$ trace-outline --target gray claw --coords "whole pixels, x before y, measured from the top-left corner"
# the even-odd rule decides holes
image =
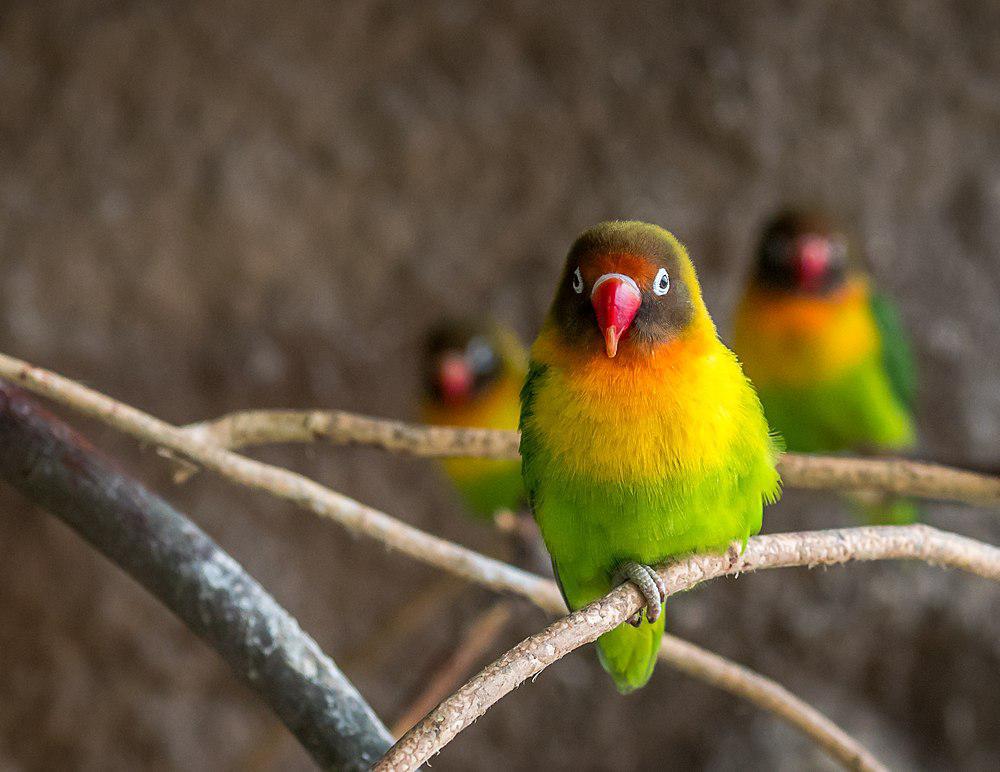
[[[635,584],[646,601],[646,619],[651,623],[655,622],[660,615],[662,604],[666,597],[665,585],[657,573],[649,566],[629,561],[622,566],[619,573],[622,578]],[[632,625],[638,627],[641,622],[641,610],[627,620]]]

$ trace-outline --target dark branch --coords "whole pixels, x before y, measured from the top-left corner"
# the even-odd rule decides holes
[[[391,735],[342,672],[297,623],[247,572],[190,520],[121,471],[87,441],[18,390],[0,380],[0,475],[34,502],[59,517],[169,608],[229,664],[239,677],[265,700],[321,766],[345,770],[365,770],[391,746]]]

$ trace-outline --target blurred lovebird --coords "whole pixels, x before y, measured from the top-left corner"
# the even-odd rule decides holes
[[[519,412],[519,394],[527,369],[527,355],[521,342],[513,332],[498,326],[478,328],[469,324],[449,323],[441,326],[429,336],[425,353],[425,396],[422,411],[423,420],[428,424],[513,430],[517,428]],[[443,461],[445,471],[474,514],[486,519],[503,510],[515,511],[523,506],[525,498],[519,461],[456,458]]]
[[[664,586],[650,565],[690,551],[725,551],[736,541],[743,543],[761,527],[763,505],[778,498],[777,448],[766,423],[757,397],[733,354],[720,341],[704,303],[692,263],[680,241],[660,227],[638,222],[605,222],[583,233],[570,249],[551,309],[531,350],[530,371],[523,390],[521,416],[523,473],[531,504],[567,605],[573,610],[601,597],[625,579],[636,583],[646,600],[644,625],[642,612],[597,640],[599,658],[623,694],[643,686],[651,676],[663,631]]]
[[[733,343],[747,373],[758,390],[768,421],[783,436],[788,450],[806,452],[866,452],[903,449],[913,446],[915,434],[911,413],[914,395],[914,370],[909,348],[895,309],[884,297],[874,292],[867,277],[853,261],[845,237],[821,214],[789,211],[776,216],[763,231],[753,275],[736,316]],[[909,522],[916,516],[913,503],[899,500],[873,504],[865,509],[871,519],[887,522]]]

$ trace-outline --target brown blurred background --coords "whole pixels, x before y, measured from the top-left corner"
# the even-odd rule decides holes
[[[51,367],[174,422],[187,422],[246,407],[335,407],[412,418],[419,384],[418,341],[439,316],[488,312],[529,337],[536,331],[567,245],[581,228],[611,216],[651,219],[672,229],[691,247],[716,319],[725,331],[760,222],[781,203],[824,204],[851,224],[883,287],[899,299],[922,369],[921,422],[925,454],[954,462],[997,465],[1000,431],[1000,5],[983,1],[832,5],[824,2],[497,3],[426,2],[7,2],[0,2],[0,350]],[[150,598],[61,525],[0,488],[0,769],[307,769],[308,757],[216,657]],[[995,769],[1000,763],[1000,600],[986,580],[900,564],[777,572],[715,583],[670,603],[668,628],[780,679],[901,769]],[[188,512],[254,573],[344,667],[383,718],[395,719],[487,595],[470,589],[403,639],[377,649],[381,629],[440,576],[313,517],[205,476],[175,488],[161,459],[100,426],[78,422],[127,466]],[[808,743],[766,714],[662,667],[644,692],[624,700],[614,692],[591,652],[582,650],[508,697],[435,760],[434,769],[793,769],[830,766]],[[432,464],[361,450],[285,449],[261,453],[431,531],[499,555],[498,535],[461,519],[460,505]],[[792,494],[764,520],[767,531],[850,523],[851,515],[829,497]],[[998,543],[998,513],[934,505],[928,522]],[[544,616],[525,606],[498,646],[506,647],[542,625]]]

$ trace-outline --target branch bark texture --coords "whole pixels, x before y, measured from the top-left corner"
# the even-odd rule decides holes
[[[10,385],[0,381],[0,476],[37,504],[58,517],[155,596],[222,657],[246,684],[262,697],[322,767],[343,770],[365,770],[390,746],[392,737],[347,678],[295,621],[246,571],[185,516],[118,469],[82,437]]]
[[[421,426],[398,421],[379,419],[342,411],[245,411],[188,426],[186,430],[199,439],[233,449],[276,443],[305,443],[321,441],[337,445],[374,445],[390,451],[424,457],[464,457],[518,459],[518,432],[471,428]],[[1000,504],[1000,477],[952,468],[937,464],[899,459],[865,458],[786,453],[779,462],[779,470],[785,487],[821,490],[867,490],[896,495],[991,505]]]
[[[253,460],[220,447],[139,410],[54,373],[0,354],[0,377],[6,377],[36,393],[72,407],[79,412],[108,424],[137,439],[168,450],[233,482],[252,489],[263,491],[339,523],[350,531],[366,535],[416,560],[498,591],[531,597],[549,592],[549,581],[420,530],[386,514],[323,486],[301,474]]]
[[[767,568],[830,565],[849,562],[890,559],[917,560],[957,568],[1000,582],[1000,549],[923,525],[900,527],[867,527],[752,537],[741,556],[732,552],[720,555],[697,555],[659,567],[668,595],[687,590],[708,579]],[[402,737],[374,768],[378,772],[413,770],[439,751],[458,734],[506,694],[565,655],[619,625],[641,608],[644,600],[632,584],[623,584],[601,599],[554,622],[539,633],[521,642],[470,680]],[[850,763],[864,769],[883,768],[866,753],[854,756]]]
[[[192,427],[178,428],[54,373],[0,353],[0,376],[9,377],[38,394],[69,406],[83,414],[102,421],[142,441],[164,448],[233,482],[267,492],[321,516],[328,517],[351,530],[363,533],[413,558],[493,590],[521,595],[553,614],[565,613],[565,607],[554,583],[423,532],[290,471],[248,459],[216,445],[216,441],[241,443]],[[791,695],[782,715],[799,717],[792,722],[825,747],[840,745],[838,737],[827,732],[824,725],[809,721],[805,703]],[[685,657],[679,640],[665,635],[661,656],[668,660]],[[761,693],[748,683],[735,692],[756,702]],[[700,667],[690,667],[686,672],[699,678],[702,667],[712,667],[716,660],[704,658]],[[423,442],[421,432],[413,436],[404,432],[403,446]],[[717,673],[713,683],[727,685],[736,671],[731,669],[728,675]],[[842,755],[850,755],[857,744],[852,742],[842,749]],[[776,683],[771,698],[786,694]],[[446,439],[452,430],[442,430]],[[485,435],[496,437],[496,433],[485,431]],[[767,708],[767,701],[757,703]]]

